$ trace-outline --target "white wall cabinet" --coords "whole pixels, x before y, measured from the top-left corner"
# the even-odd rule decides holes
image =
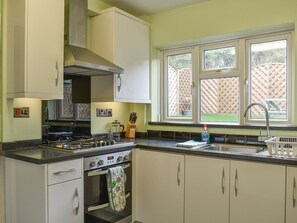
[[[62,162],[58,163],[38,165],[13,159],[5,158],[5,174],[6,196],[6,210],[6,223],[56,223],[60,222],[67,223],[83,223],[83,203],[82,160],[80,159]]]
[[[285,223],[285,201],[286,167],[278,165],[266,164],[250,162],[236,161],[231,161],[230,199],[230,223]]]
[[[287,179],[286,205],[286,223],[295,223],[297,218],[297,174],[297,167],[287,167]]]
[[[17,0],[9,0],[7,3],[8,14],[7,35],[7,85],[8,83],[7,96],[10,98],[30,98],[53,99],[63,99],[63,68],[64,28],[64,1],[58,0],[25,0],[21,1]]]
[[[91,18],[91,50],[119,66],[125,69],[124,74],[107,76],[92,77],[91,86],[91,92],[92,102],[104,102],[108,101],[146,103],[150,103],[150,89],[149,66],[149,25],[145,22],[117,8],[111,8],[102,11],[100,15]]]
[[[184,211],[184,156],[170,153],[157,152],[140,150],[137,157],[136,192],[136,220],[142,222],[165,223],[163,222],[178,223],[183,222]]]
[[[216,223],[229,223],[229,165],[230,161],[229,160],[192,156],[185,156],[185,223],[195,223],[199,222]]]

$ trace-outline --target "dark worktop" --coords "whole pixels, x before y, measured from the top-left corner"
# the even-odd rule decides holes
[[[240,160],[260,162],[276,164],[287,165],[297,165],[297,158],[281,157],[269,156],[268,151],[264,151],[259,153],[253,154],[240,154],[229,152],[215,151],[186,148],[176,147],[177,141],[171,141],[155,139],[135,139],[136,148],[155,151],[171,152],[180,154],[191,155],[195,155],[211,157],[222,158],[236,160]]]
[[[136,146],[130,146],[126,147],[109,149],[101,149],[97,151],[93,152],[83,153],[74,153],[62,151],[57,149],[53,149],[41,147],[30,147],[19,149],[4,151],[2,151],[2,156],[3,156],[15,159],[32,163],[37,164],[44,164],[57,162],[86,157],[100,155],[104,154],[109,153],[124,151],[128,149],[132,149]]]
[[[240,154],[229,152],[213,151],[209,151],[196,149],[176,147],[177,141],[170,140],[150,139],[136,139],[132,140],[125,140],[127,141],[131,141],[135,143],[135,146],[131,146],[127,147],[111,149],[101,149],[95,152],[81,153],[73,153],[57,150],[38,147],[29,147],[20,149],[10,150],[2,152],[3,156],[37,164],[43,164],[56,162],[98,155],[115,152],[122,151],[129,149],[133,149],[134,147],[142,149],[155,151],[170,152],[187,155],[195,155],[211,157],[230,159],[237,160],[242,160],[260,162],[277,164],[286,165],[297,165],[297,158],[270,157],[267,151],[262,152],[254,154]]]

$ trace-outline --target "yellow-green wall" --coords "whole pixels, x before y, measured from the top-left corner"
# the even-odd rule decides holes
[[[144,132],[148,129],[186,131],[200,131],[195,128],[155,126],[146,126],[147,120],[151,120],[156,121],[159,110],[158,88],[159,80],[158,48],[176,46],[214,39],[218,39],[218,37],[227,37],[259,31],[263,31],[292,24],[296,29],[297,15],[297,0],[211,0],[205,2],[148,16],[141,16],[141,18],[147,21],[151,24],[150,38],[151,50],[151,61],[152,105],[130,104],[111,103],[107,106],[114,109],[114,116],[111,118],[101,118],[95,117],[95,109],[104,105],[96,103],[92,105],[92,134],[101,133],[106,131],[110,124],[115,119],[119,119],[122,123],[126,123],[130,112],[134,111],[138,112],[137,131]],[[33,139],[41,138],[41,103],[35,100],[16,100],[6,99],[6,66],[6,59],[5,55],[6,51],[5,20],[6,17],[5,2],[9,0],[4,0],[3,20],[4,24],[3,45],[3,62],[2,73],[0,82],[2,86],[0,96],[0,141],[7,142],[18,140]],[[32,114],[30,119],[25,120],[13,119],[13,106],[28,106],[30,107]],[[89,0],[90,10],[97,13],[102,9],[110,6],[98,0]],[[209,129],[214,132],[219,132],[238,133],[238,130],[215,129]],[[245,130],[242,134],[258,134],[257,130]],[[295,46],[297,46],[297,38],[294,37]],[[295,102],[295,111],[297,107]]]
[[[159,108],[159,104],[157,91],[159,82],[158,49],[184,45],[215,40],[254,33],[280,29],[286,27],[292,27],[297,28],[297,0],[211,0],[202,3],[163,12],[148,17],[151,27],[150,33],[151,55],[152,102],[151,108],[152,114],[152,120],[156,121]],[[210,132],[222,133],[259,135],[259,130],[227,129],[214,129],[210,128]],[[201,128],[176,127],[154,126],[148,126],[147,129],[158,130],[195,131],[201,131]],[[274,131],[271,134],[277,134],[296,135],[296,132]],[[297,38],[296,34],[293,41],[295,45],[294,51],[296,55]],[[296,112],[296,100],[294,109]],[[297,87],[296,77],[295,82]]]

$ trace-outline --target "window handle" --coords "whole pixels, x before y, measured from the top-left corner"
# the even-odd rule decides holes
[[[195,82],[192,82],[191,89],[191,94],[193,97],[195,90]]]

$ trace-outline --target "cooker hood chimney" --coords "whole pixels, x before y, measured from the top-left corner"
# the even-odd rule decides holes
[[[86,48],[87,38],[87,0],[66,0],[65,3],[65,25],[68,29],[65,33],[65,39],[67,43],[64,48],[64,75],[91,76],[95,76],[117,74],[124,73],[124,69],[118,66],[98,55],[94,53]]]

